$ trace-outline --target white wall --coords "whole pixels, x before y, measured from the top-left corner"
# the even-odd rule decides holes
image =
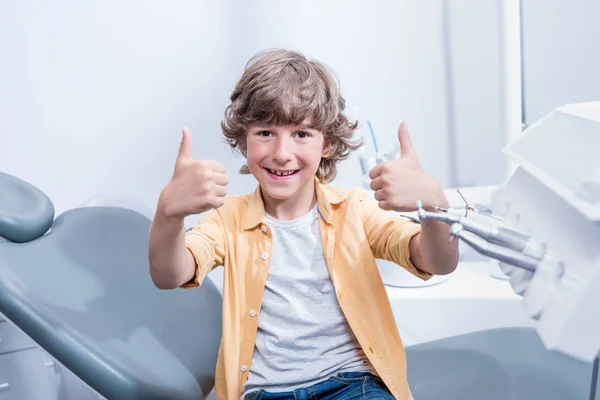
[[[219,126],[220,117],[227,101],[228,91],[224,88],[232,81],[233,71],[222,66],[229,65],[233,50],[229,45],[234,39],[231,9],[228,4],[214,1],[128,2],[2,2],[0,13],[0,152],[0,170],[21,177],[45,191],[55,203],[57,213],[78,206],[97,194],[118,191],[133,193],[153,207],[160,191],[171,175],[183,125],[191,127],[195,138],[194,155],[199,158],[214,157],[226,159],[231,153],[223,144]]]
[[[442,10],[440,1],[417,2],[413,1],[322,1],[284,2],[273,0],[260,0],[240,3],[241,29],[240,63],[262,48],[279,47],[296,49],[329,65],[338,75],[350,110],[354,107],[360,107],[360,120],[370,120],[377,136],[379,148],[390,146],[397,140],[397,128],[403,119],[408,121],[411,134],[424,167],[444,184],[449,184],[444,63],[442,48]],[[360,168],[357,159],[351,158],[342,164],[334,184],[343,187],[359,185]]]
[[[514,0],[481,1],[477,0],[463,0],[459,1],[445,0],[448,7],[450,64],[451,102],[452,125],[454,141],[450,153],[454,155],[456,174],[455,186],[470,186],[496,184],[506,176],[506,158],[501,151],[506,143],[506,134],[503,130],[504,126],[502,112],[502,87],[505,83],[501,68],[502,61],[500,48],[501,44],[500,3],[505,5]]]
[[[503,166],[497,164],[502,141],[496,125],[494,94],[498,92],[496,45],[497,26],[492,7],[476,4],[454,6],[449,14],[454,92],[450,93],[446,73],[443,1],[327,1],[281,2],[270,0],[247,2],[181,0],[167,3],[155,1],[115,2],[2,2],[0,15],[0,170],[23,178],[44,190],[55,203],[57,214],[86,202],[90,197],[112,192],[133,193],[154,209],[159,193],[170,177],[183,126],[189,125],[194,135],[194,157],[215,158],[227,163],[230,180],[229,194],[239,194],[255,189],[254,178],[236,174],[243,161],[224,144],[219,124],[230,93],[250,55],[267,47],[296,48],[330,65],[338,73],[349,108],[360,106],[360,120],[371,119],[381,149],[395,143],[399,121],[406,119],[423,166],[446,186],[457,184],[493,184]],[[359,164],[353,156],[342,164],[335,185],[349,187],[359,184]],[[460,141],[456,179],[452,179],[449,134],[453,117],[456,140]],[[196,221],[197,215],[186,219],[188,227]],[[457,103],[449,108],[448,97]]]
[[[600,99],[600,0],[522,0],[522,16],[524,77],[525,123],[530,124],[560,105],[579,102],[596,101]]]

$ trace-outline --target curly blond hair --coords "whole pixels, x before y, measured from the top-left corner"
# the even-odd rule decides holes
[[[310,121],[310,127],[323,133],[326,146],[329,150],[327,157],[322,158],[316,174],[318,179],[324,182],[330,182],[337,175],[336,164],[342,160],[347,158],[351,151],[357,149],[363,144],[361,140],[352,141],[354,132],[358,126],[358,122],[351,123],[344,114],[345,101],[341,94],[336,76],[326,65],[314,60],[309,60],[300,52],[278,49],[272,49],[260,52],[250,59],[230,98],[231,104],[226,108],[224,118],[221,123],[222,131],[231,147],[238,150],[245,156],[245,147],[247,130],[250,124],[258,122],[279,125],[299,125],[306,121]],[[245,164],[239,171],[245,174],[251,173]]]

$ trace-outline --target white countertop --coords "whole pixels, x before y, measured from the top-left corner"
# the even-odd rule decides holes
[[[521,305],[521,297],[514,293],[508,281],[494,278],[489,274],[494,263],[482,262],[461,262],[456,270],[447,280],[432,286],[410,288],[386,287],[394,315],[398,325],[403,342],[407,346],[476,331],[506,327],[535,326],[535,322],[526,315]]]
[[[386,286],[386,290],[390,298],[433,298],[442,299],[446,298],[487,299],[493,298],[498,299],[506,299],[519,301],[521,297],[515,294],[507,280],[502,280],[494,278],[490,276],[490,268],[495,264],[488,262],[460,262],[456,271],[449,275],[447,280],[432,286],[409,288],[405,288]]]

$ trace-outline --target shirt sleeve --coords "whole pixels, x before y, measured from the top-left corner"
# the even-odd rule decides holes
[[[208,273],[213,270],[216,266],[223,266],[225,257],[225,238],[223,228],[222,219],[217,210],[212,210],[201,218],[195,226],[185,234],[186,247],[192,254],[196,262],[195,276],[188,282],[180,286],[185,289],[199,287]]]
[[[390,211],[386,211],[381,209],[376,201],[364,198],[359,203],[360,212],[363,225],[366,235],[375,258],[383,259],[394,263],[404,268],[414,275],[424,280],[427,280],[432,277],[431,273],[420,270],[413,264],[410,258],[410,242],[412,238],[421,232],[421,225],[407,218]]]

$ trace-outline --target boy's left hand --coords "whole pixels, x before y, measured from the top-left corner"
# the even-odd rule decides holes
[[[422,168],[408,132],[407,124],[402,122],[398,131],[398,136],[401,152],[400,159],[379,164],[370,171],[369,175],[372,180],[370,186],[375,192],[375,198],[379,203],[379,207],[385,210],[392,210],[400,212],[416,211],[416,200],[421,200],[424,208],[431,210],[431,206],[448,207],[448,203],[442,188],[438,182]]]

